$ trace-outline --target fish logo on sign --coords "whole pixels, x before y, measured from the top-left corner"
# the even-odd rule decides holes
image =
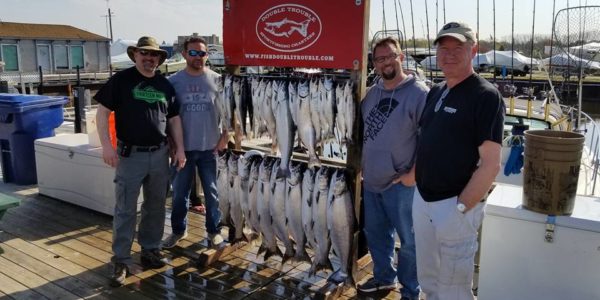
[[[314,44],[320,37],[322,30],[322,24],[320,18],[315,12],[305,6],[294,4],[282,4],[268,9],[259,17],[256,23],[256,34],[260,41],[266,46],[274,50],[284,52],[296,52],[307,48]]]

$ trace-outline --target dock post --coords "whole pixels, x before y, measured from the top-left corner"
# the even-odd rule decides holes
[[[75,126],[74,133],[80,133],[85,132],[82,130],[86,130],[84,120],[85,116],[84,112],[85,100],[85,87],[77,86],[75,89],[74,97],[75,115]]]

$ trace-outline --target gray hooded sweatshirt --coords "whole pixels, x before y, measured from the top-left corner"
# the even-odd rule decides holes
[[[383,192],[391,186],[393,180],[408,172],[414,164],[418,132],[418,123],[425,105],[428,88],[422,81],[416,80],[414,76],[410,76],[394,89],[386,90],[381,80],[372,88],[368,92],[361,104],[362,118],[364,124],[362,157],[363,179],[364,188],[372,192]]]

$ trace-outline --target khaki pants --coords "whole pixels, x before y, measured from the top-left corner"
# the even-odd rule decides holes
[[[474,271],[474,257],[478,247],[477,236],[477,231],[483,219],[485,203],[480,203],[462,215],[456,208],[457,197],[450,198],[434,202],[425,202],[417,189],[413,201],[413,219],[415,234],[418,279],[422,290],[426,295],[428,300],[462,300],[475,299],[471,291]]]

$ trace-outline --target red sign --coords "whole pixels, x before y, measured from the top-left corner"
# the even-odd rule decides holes
[[[338,1],[310,0],[292,0],[288,2],[272,0],[224,0],[223,23],[223,40],[226,64],[234,65],[324,68],[337,68],[350,69],[359,68],[362,59],[365,6],[365,1],[356,0]]]

